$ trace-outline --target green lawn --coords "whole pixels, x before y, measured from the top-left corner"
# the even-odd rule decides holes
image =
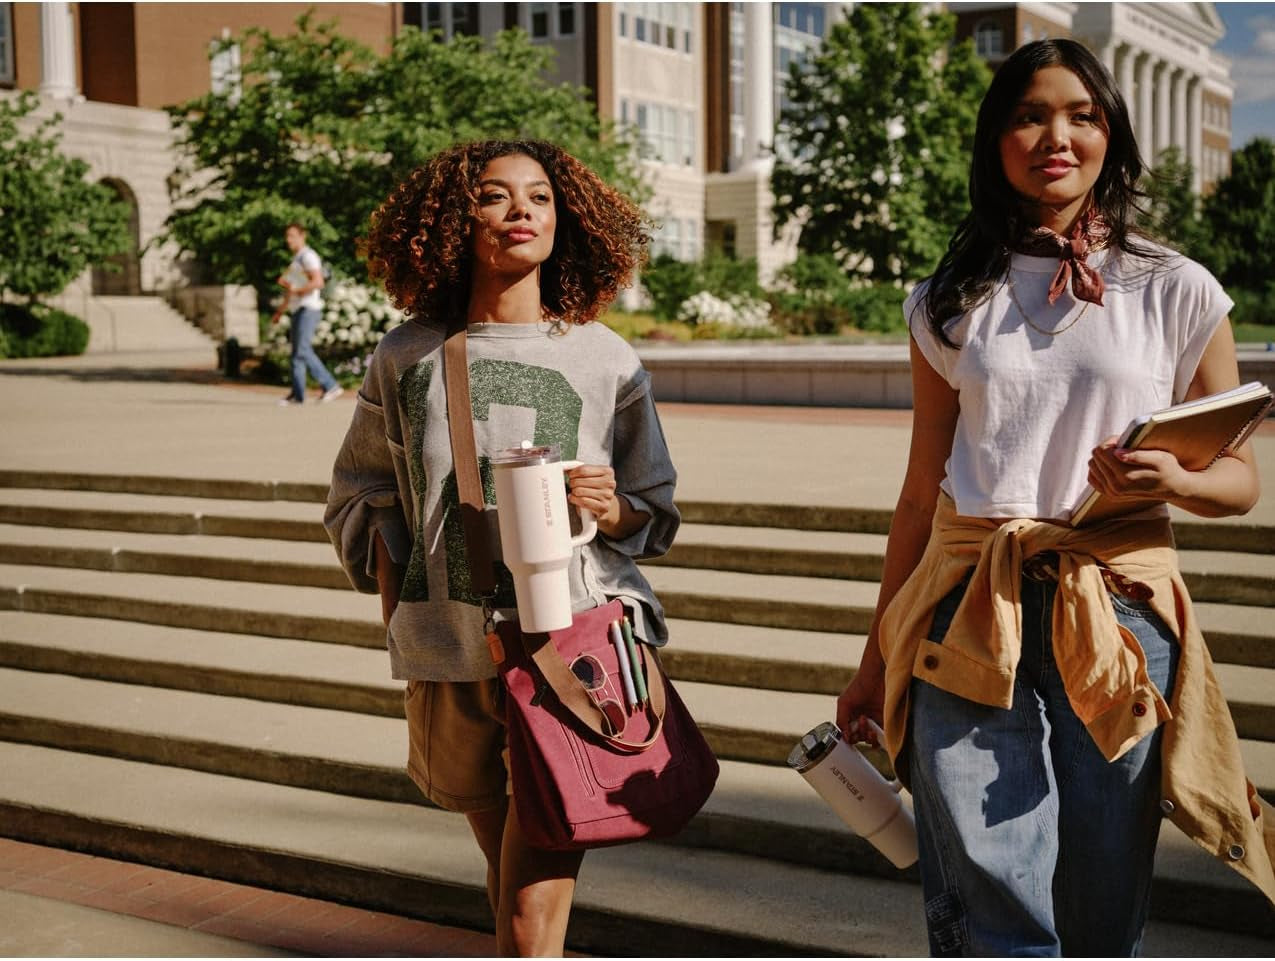
[[[1262,343],[1266,344],[1275,343],[1275,325],[1235,324],[1233,328],[1237,343]]]

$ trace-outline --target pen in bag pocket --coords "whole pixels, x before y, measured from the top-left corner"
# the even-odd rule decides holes
[[[626,616],[621,622],[621,627],[631,666],[638,706],[646,705],[649,697],[643,674],[641,661],[630,622]]]
[[[609,628],[611,640],[616,652],[619,670],[621,676],[626,704],[631,709],[636,708],[638,704],[629,660],[622,635],[619,621],[612,621]]]

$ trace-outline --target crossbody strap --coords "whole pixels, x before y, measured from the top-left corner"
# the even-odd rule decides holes
[[[494,562],[485,511],[486,503],[479,471],[476,445],[474,437],[467,354],[466,323],[462,321],[452,325],[444,344],[444,376],[447,401],[448,425],[462,521],[467,547],[467,562],[472,588],[477,595],[488,598],[494,595],[496,586]]]

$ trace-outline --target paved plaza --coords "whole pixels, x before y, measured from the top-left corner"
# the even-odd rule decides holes
[[[309,403],[299,409],[276,406],[286,388],[224,381],[204,353],[93,356],[0,364],[0,469],[324,483],[355,404],[353,390],[331,404]],[[485,955],[495,951],[491,936],[352,908],[0,839],[0,956],[341,954],[341,936],[384,937],[386,953]],[[911,412],[888,410],[674,404],[660,404],[662,421],[679,474],[679,496],[684,500],[890,509],[906,464]],[[1268,489],[1275,474],[1275,422],[1262,426],[1255,443]],[[1268,496],[1244,522],[1275,524],[1275,496]],[[322,916],[325,928],[306,922]]]

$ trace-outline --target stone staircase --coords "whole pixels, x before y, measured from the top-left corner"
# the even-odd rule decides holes
[[[90,328],[89,353],[120,353],[191,350],[205,348],[215,357],[216,343],[157,295],[113,296],[96,295],[82,300],[81,315]]]
[[[320,526],[324,490],[317,485],[8,471],[0,474],[0,834],[449,923],[489,929],[483,863],[460,818],[428,807],[403,773],[406,737],[399,685],[389,679],[377,599],[351,592]],[[801,733],[833,715],[833,699],[857,664],[876,597],[888,512],[684,502],[685,523],[672,554],[645,569],[674,620],[665,664],[723,762],[719,789],[677,840],[594,851],[585,860],[568,942],[575,949],[604,955],[919,955],[927,952],[915,869],[899,872],[841,825],[783,760]],[[1240,732],[1249,772],[1269,799],[1275,788],[1275,529],[1190,522],[1179,526],[1182,560]],[[1261,896],[1165,825],[1158,858],[1147,954],[1259,956],[1271,953],[1275,914]]]

